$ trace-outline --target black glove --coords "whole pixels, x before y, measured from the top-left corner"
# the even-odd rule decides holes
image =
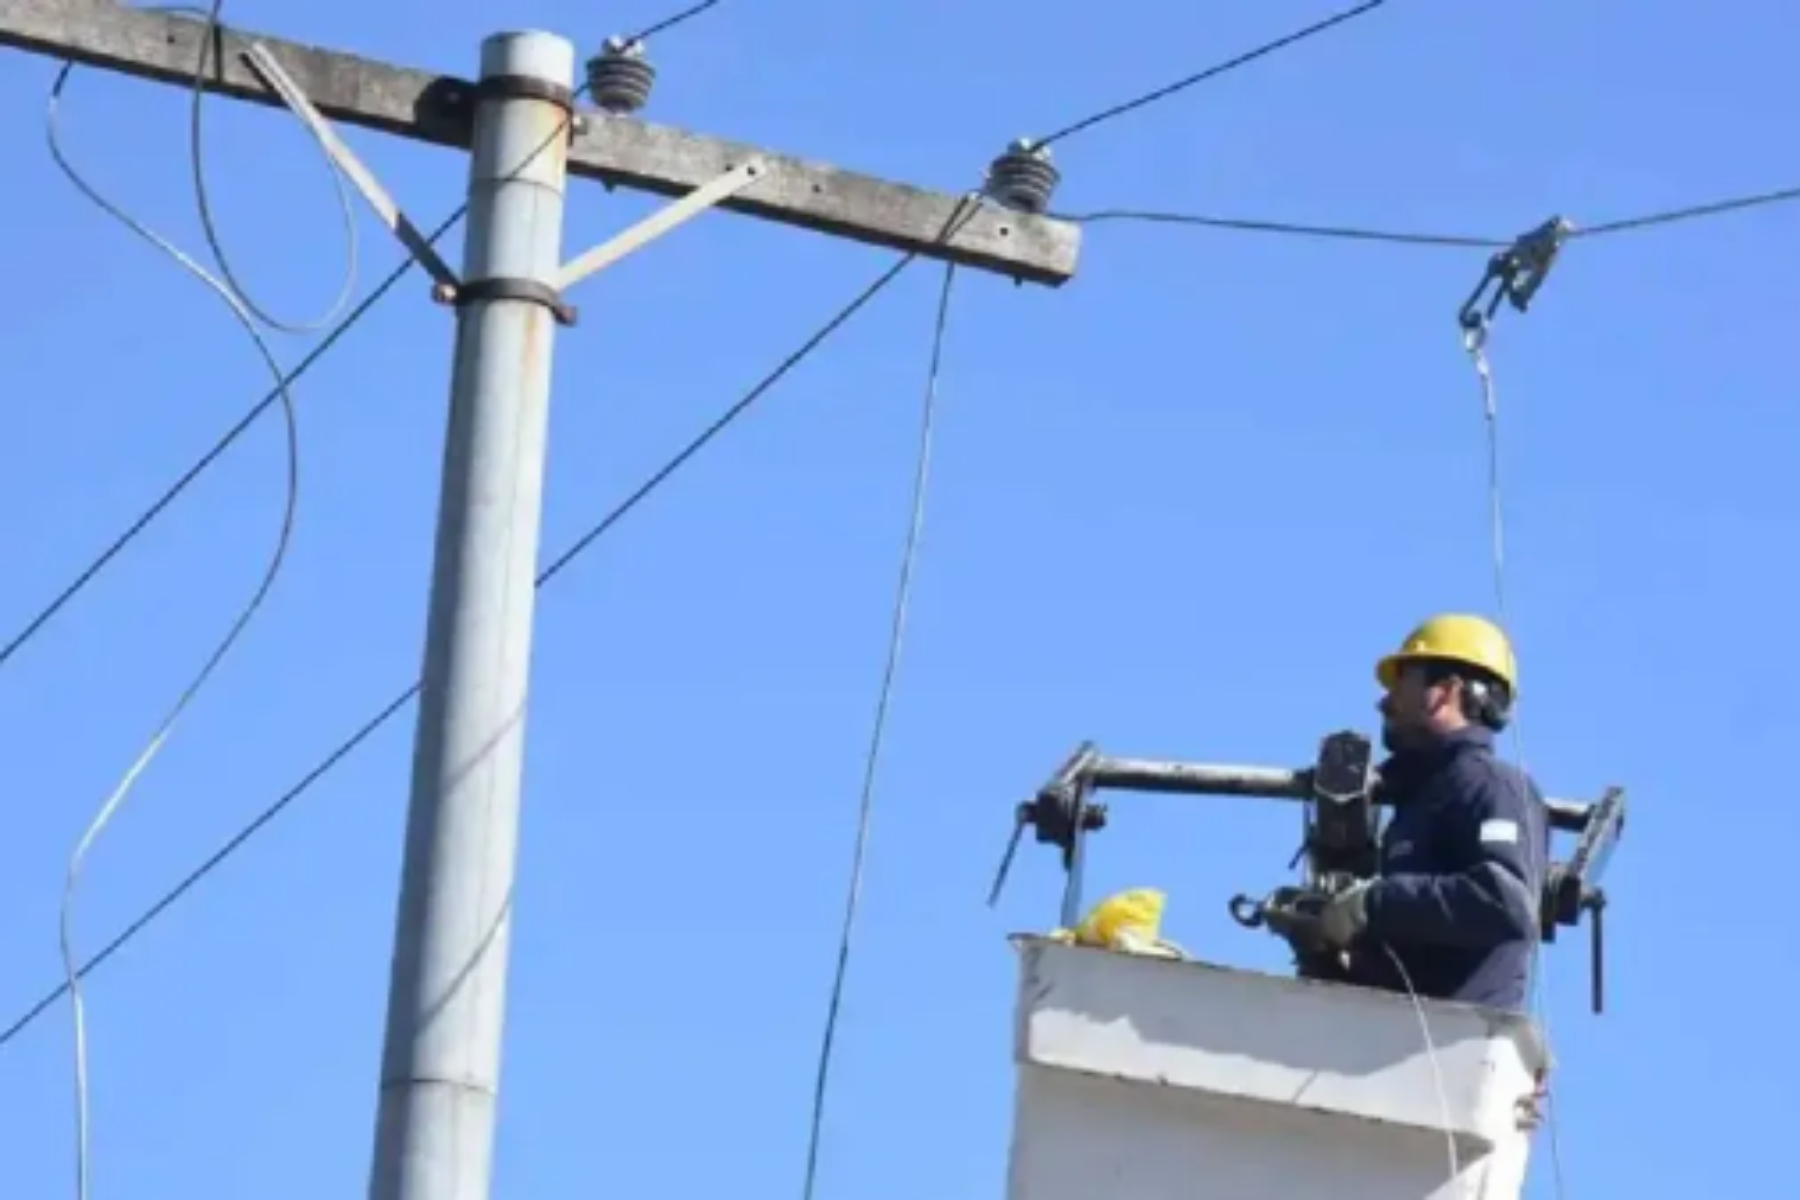
[[[1329,952],[1330,946],[1322,935],[1320,920],[1327,898],[1306,889],[1283,887],[1271,894],[1261,907],[1261,918],[1267,927],[1288,942],[1297,955]]]
[[[1337,948],[1346,948],[1360,935],[1367,925],[1366,895],[1371,884],[1366,881],[1354,884],[1328,898],[1319,912],[1316,925],[1318,935],[1327,945]]]

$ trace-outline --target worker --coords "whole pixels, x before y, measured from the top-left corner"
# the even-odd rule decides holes
[[[1391,755],[1379,768],[1382,795],[1393,810],[1381,840],[1378,876],[1331,897],[1320,911],[1316,929],[1333,967],[1303,958],[1301,973],[1441,999],[1516,1010],[1525,1007],[1540,929],[1539,913],[1549,846],[1548,812],[1542,797],[1523,770],[1498,758],[1493,741],[1509,722],[1516,689],[1516,661],[1507,637],[1496,625],[1479,617],[1450,613],[1429,618],[1377,665],[1384,745]]]

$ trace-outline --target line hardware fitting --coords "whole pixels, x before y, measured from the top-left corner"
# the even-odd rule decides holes
[[[1458,322],[1467,337],[1481,337],[1504,301],[1521,314],[1526,313],[1557,259],[1564,244],[1576,232],[1573,224],[1561,216],[1555,216],[1520,236],[1510,245],[1490,257],[1484,274],[1458,312]]]

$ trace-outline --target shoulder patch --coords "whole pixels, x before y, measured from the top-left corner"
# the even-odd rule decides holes
[[[1518,822],[1510,819],[1490,819],[1482,822],[1478,832],[1479,841],[1483,844],[1516,844],[1519,840],[1520,832]]]

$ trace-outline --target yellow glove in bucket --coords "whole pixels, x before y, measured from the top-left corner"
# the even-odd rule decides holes
[[[1157,888],[1136,888],[1117,893],[1096,904],[1074,930],[1058,928],[1048,935],[1052,940],[1089,947],[1168,958],[1187,958],[1180,946],[1160,938],[1160,924],[1166,905],[1166,894]]]

